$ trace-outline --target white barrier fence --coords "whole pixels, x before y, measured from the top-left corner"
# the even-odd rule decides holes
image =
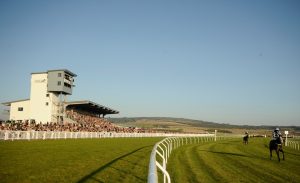
[[[0,140],[27,140],[44,139],[42,140],[49,139],[70,139],[91,138],[110,138],[131,137],[165,137],[178,136],[176,137],[185,136],[192,136],[195,134],[179,134],[157,133],[127,133],[105,132],[78,132],[56,131],[12,131],[7,130],[3,131],[0,131]]]
[[[163,175],[163,179],[162,177],[164,183],[166,182],[170,183],[171,182],[170,177],[167,171],[166,167],[168,160],[169,157],[172,151],[173,150],[183,145],[190,144],[206,142],[220,140],[220,139],[224,139],[227,137],[218,136],[217,138],[216,134],[200,134],[192,136],[174,137],[168,137],[157,143],[155,145],[152,150],[150,157],[149,167],[148,178],[148,183],[158,183],[158,179],[157,166]],[[157,156],[159,157],[161,161],[158,161]]]
[[[300,150],[300,146],[299,142],[295,141],[288,140],[286,143],[286,146],[290,147],[297,150]]]

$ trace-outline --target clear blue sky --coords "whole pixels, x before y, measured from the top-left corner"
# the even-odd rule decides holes
[[[75,88],[70,100],[88,99],[120,111],[120,115],[114,117],[153,116],[180,117],[234,124],[263,125],[300,125],[300,1],[280,0],[227,1],[201,0],[175,1],[152,1],[75,0],[69,1],[53,0],[49,1],[31,0],[1,0],[0,5],[0,102],[29,98],[30,73],[52,69],[66,68],[78,75]]]

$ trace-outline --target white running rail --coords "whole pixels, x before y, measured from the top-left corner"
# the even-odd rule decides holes
[[[165,137],[178,136],[176,137],[185,136],[191,136],[194,134],[181,134],[159,133],[127,133],[105,132],[78,132],[56,131],[20,131],[0,130],[0,140],[34,140],[43,139],[41,140],[50,139],[70,139],[91,138],[107,138],[136,137]]]
[[[168,182],[169,183],[171,182],[169,173],[167,171],[166,167],[168,160],[169,157],[172,151],[180,146],[188,144],[198,143],[202,142],[215,141],[218,139],[222,139],[226,138],[221,136],[217,137],[215,132],[215,134],[200,134],[196,135],[194,134],[189,136],[173,137],[168,137],[155,144],[152,150],[150,157],[148,176],[148,183],[158,183],[158,178],[157,167],[162,172],[163,176],[163,179],[162,177],[164,183]],[[158,161],[157,157],[158,155],[159,159]]]
[[[300,145],[298,141],[296,141],[288,140],[287,142],[287,146],[292,148],[296,150],[300,150]]]
[[[50,139],[69,139],[90,138],[110,138],[129,137],[165,137],[170,136],[175,134],[154,133],[127,133],[105,132],[78,132],[56,131],[11,131],[5,130],[7,131],[0,131],[0,140],[32,140],[43,139],[41,140]]]

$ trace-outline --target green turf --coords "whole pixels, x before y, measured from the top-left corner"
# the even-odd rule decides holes
[[[110,139],[81,139],[53,140],[13,141],[0,141],[0,182],[11,182],[15,183],[24,182],[37,182],[41,183],[46,182],[123,182],[146,182],[147,178],[149,159],[151,151],[155,143],[162,139],[160,138],[114,138]]]
[[[243,145],[241,139],[235,139],[216,142],[209,142],[201,144],[185,145],[173,151],[168,162],[168,170],[170,174],[172,182],[242,182],[300,182],[300,151],[295,150],[288,147],[284,148],[286,160],[279,163],[276,156],[275,151],[273,154],[273,159],[269,160],[269,152],[268,145],[269,139],[261,138],[251,138],[248,145]]]

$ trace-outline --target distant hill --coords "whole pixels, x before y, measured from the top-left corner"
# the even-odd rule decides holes
[[[183,118],[159,117],[133,117],[129,118],[109,118],[109,120],[121,126],[133,126],[143,128],[151,128],[171,131],[184,132],[211,132],[215,129],[222,133],[234,133],[238,131],[240,133],[246,130],[259,131],[262,133],[268,133],[272,130],[278,126],[271,126],[263,125],[259,126],[247,125],[234,125],[222,123],[209,122],[200,120],[196,120]],[[283,130],[287,130],[296,132],[300,132],[300,126],[279,126]]]

